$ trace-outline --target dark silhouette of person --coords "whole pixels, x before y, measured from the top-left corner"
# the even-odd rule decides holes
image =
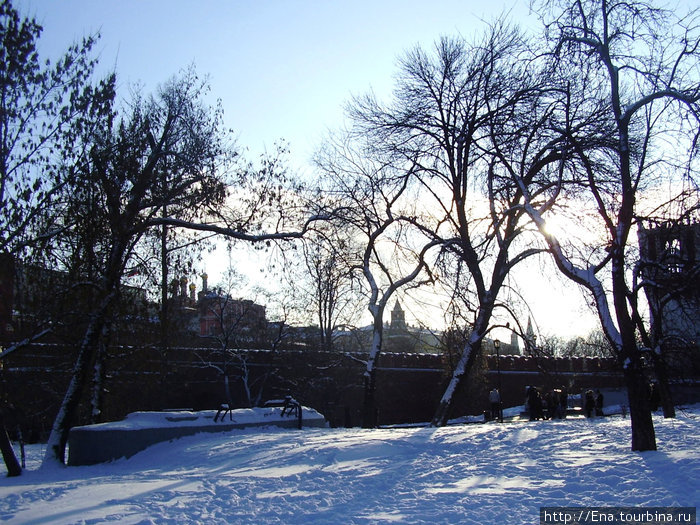
[[[604,397],[602,393],[597,388],[595,398],[595,410],[596,416],[604,416],[603,407],[603,403]]]
[[[562,388],[560,395],[561,415],[562,419],[566,418],[567,414],[568,404],[568,394],[565,388]]]
[[[554,389],[551,393],[551,401],[552,405],[550,410],[552,419],[562,419],[562,409],[561,400],[562,392],[558,389]]]
[[[542,399],[538,389],[531,385],[528,389],[527,393],[530,421],[544,418],[542,404]]]
[[[586,417],[589,418],[593,417],[595,405],[594,395],[592,390],[588,390],[585,394],[584,408]]]
[[[491,419],[493,420],[500,419],[501,402],[501,398],[499,390],[496,387],[489,392],[489,400],[491,408]]]
[[[658,411],[660,402],[660,397],[659,390],[656,383],[651,382],[649,388],[649,393],[650,407],[652,412]]]

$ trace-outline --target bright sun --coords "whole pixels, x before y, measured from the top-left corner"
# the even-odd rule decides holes
[[[564,217],[560,215],[548,215],[545,220],[545,225],[544,229],[546,233],[560,239],[567,236],[567,232],[571,232],[573,226],[572,222],[568,217]]]

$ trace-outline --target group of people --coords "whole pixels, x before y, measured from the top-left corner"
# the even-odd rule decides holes
[[[539,420],[560,419],[566,418],[568,406],[568,395],[565,388],[548,390],[543,394],[540,389],[534,386],[528,386],[526,396],[525,407],[531,421]],[[586,417],[604,416],[603,407],[604,397],[600,389],[586,391],[583,397],[583,410]],[[492,420],[502,420],[502,407],[500,391],[494,387],[489,393],[489,401],[491,409],[490,416]]]
[[[565,389],[553,389],[542,394],[538,388],[531,386],[527,388],[526,407],[530,420],[565,419],[568,405],[568,395]]]

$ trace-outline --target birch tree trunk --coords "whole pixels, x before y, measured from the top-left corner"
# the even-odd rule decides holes
[[[373,336],[366,369],[364,375],[364,388],[363,417],[362,428],[376,428],[378,421],[378,415],[376,403],[376,370],[378,358],[382,347],[383,333],[383,308],[374,309],[373,316]]]
[[[100,306],[92,315],[84,337],[82,341],[69,384],[51,430],[42,466],[52,464],[65,464],[65,451],[71,425],[78,411],[79,404],[92,368],[95,362],[101,333],[106,320],[107,313],[116,296],[116,292],[112,291],[103,300]]]
[[[82,342],[76,362],[74,366],[70,382],[52,427],[47,446],[42,466],[49,464],[65,464],[65,453],[70,427],[78,408],[80,401],[90,369],[94,361],[98,340],[101,321],[98,316],[94,316]]]

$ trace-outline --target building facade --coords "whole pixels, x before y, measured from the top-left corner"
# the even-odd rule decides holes
[[[652,332],[655,342],[663,352],[672,367],[689,370],[696,368],[700,337],[700,224],[668,222],[650,224],[639,229],[640,262],[639,267],[649,305]]]

